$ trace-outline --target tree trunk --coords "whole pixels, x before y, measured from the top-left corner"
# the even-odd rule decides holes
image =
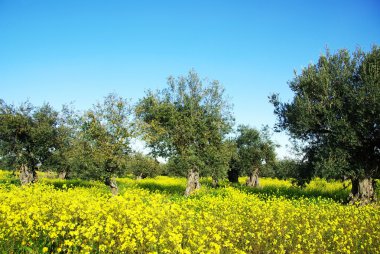
[[[250,187],[259,187],[259,168],[255,168],[251,173],[246,182],[246,185]]]
[[[105,184],[110,187],[111,191],[113,195],[117,195],[118,193],[118,187],[115,180],[110,178],[111,177],[107,177],[105,181]]]
[[[353,178],[352,180],[351,178],[352,186],[351,192],[349,196],[349,202],[350,204],[354,204],[365,205],[375,201],[377,199],[375,191],[375,182],[373,179],[369,178]]]
[[[199,172],[196,170],[192,169],[189,173],[188,175],[187,182],[187,187],[185,191],[185,196],[189,196],[192,192],[200,188],[199,176]]]
[[[64,180],[65,178],[66,180],[68,175],[67,171],[61,171],[63,172],[59,172],[58,177],[58,178]]]
[[[36,182],[37,180],[37,174],[35,170],[30,170],[26,164],[22,164],[20,168],[20,179],[21,185],[24,185]]]
[[[136,180],[141,180],[147,178],[147,174],[141,173],[140,174],[136,176]]]
[[[215,188],[219,187],[219,182],[218,178],[214,177],[212,177],[212,186]]]
[[[230,169],[232,170],[228,171],[228,180],[233,183],[238,183],[238,180],[239,174],[238,170],[234,169]]]

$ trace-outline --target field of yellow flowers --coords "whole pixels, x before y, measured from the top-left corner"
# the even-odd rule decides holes
[[[180,195],[185,187],[185,179],[164,177],[137,181],[126,178],[118,179],[122,194],[112,197],[108,190],[99,183],[72,186],[72,182],[47,179],[41,179],[40,183],[25,187],[21,187],[5,181],[0,186],[0,253],[7,253],[380,253],[380,211],[378,204],[361,207],[344,205],[332,199],[301,195],[287,198],[285,188],[292,189],[290,182],[271,179],[262,179],[262,192],[251,192],[247,189],[227,185],[217,189],[212,189],[205,183],[200,191],[187,198]],[[332,184],[317,180],[308,187],[316,190],[322,185],[331,192],[340,184]],[[272,191],[265,193],[265,187]]]

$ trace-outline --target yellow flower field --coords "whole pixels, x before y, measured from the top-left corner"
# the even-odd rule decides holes
[[[0,185],[0,252],[5,253],[380,253],[380,211],[377,205],[361,207],[343,205],[332,200],[319,198],[287,198],[276,196],[253,194],[228,186],[217,189],[204,188],[194,195],[188,198],[164,192],[150,191],[141,188],[133,179],[119,179],[119,184],[128,183],[120,195],[112,197],[105,189],[98,186],[90,188],[79,187],[58,189],[50,185],[41,183],[26,187],[21,187],[9,184]],[[184,179],[162,177],[157,179],[147,179],[143,181],[171,186],[180,186],[185,183]]]

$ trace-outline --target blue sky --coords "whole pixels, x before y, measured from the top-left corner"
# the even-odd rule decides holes
[[[293,78],[293,70],[298,70],[317,60],[327,47],[333,52],[341,48],[352,50],[359,46],[368,51],[371,46],[380,42],[380,1],[221,1],[124,1],[70,0],[60,1],[18,0],[0,0],[0,97],[9,103],[17,104],[28,99],[37,106],[47,101],[59,110],[62,104],[73,101],[78,109],[84,110],[110,92],[115,92],[122,96],[136,101],[143,96],[145,90],[165,87],[167,76],[185,75],[192,68],[202,77],[219,80],[223,85],[233,104],[237,123],[259,127],[265,124],[272,126],[276,119],[266,97],[276,91],[284,101],[292,98],[287,82]],[[281,157],[287,154],[285,147],[287,136],[276,134],[273,139],[284,146],[278,151]]]

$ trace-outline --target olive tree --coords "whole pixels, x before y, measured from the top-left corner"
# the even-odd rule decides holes
[[[150,156],[149,155],[145,155],[141,153],[135,153],[129,157],[127,165],[128,165],[128,172],[132,173],[136,178],[138,180],[143,179],[149,177],[154,177],[160,174],[161,172],[161,168],[162,168],[159,162]]]
[[[288,83],[294,94],[293,100],[289,102],[281,102],[278,95],[273,95],[270,99],[274,106],[278,119],[277,130],[282,131],[288,131],[292,138],[299,140],[304,143],[304,161],[309,164],[308,171],[310,177],[318,175],[328,178],[350,178],[352,183],[350,198],[351,203],[358,201],[363,205],[376,199],[375,185],[374,178],[379,178],[380,152],[380,48],[375,46],[367,53],[357,49],[352,55],[346,50],[341,50],[334,54],[327,51],[325,55],[321,56],[316,64],[311,64],[302,70],[300,74],[295,73],[295,78]]]
[[[40,107],[36,107],[28,102],[23,103],[18,107],[10,104],[6,104],[3,100],[0,100],[0,158],[11,168],[20,170],[20,180],[22,184],[34,183],[37,179],[37,175],[36,171],[37,167],[46,168],[54,154],[61,146],[59,135],[59,121],[58,112],[53,109],[49,104],[45,104]]]
[[[259,187],[259,176],[262,171],[274,164],[276,155],[275,150],[276,145],[270,138],[268,127],[265,127],[260,131],[245,125],[239,125],[237,131],[238,134],[235,140],[236,144],[236,155],[232,158],[229,175],[232,182],[237,182],[239,176],[244,175],[248,175],[248,178],[246,182],[247,186],[255,187]]]
[[[189,195],[194,190],[200,188],[199,178],[200,174],[213,176],[215,183],[221,175],[225,176],[228,168],[228,156],[224,156],[225,152],[224,139],[231,129],[233,120],[230,111],[230,107],[224,96],[224,90],[216,80],[205,85],[195,72],[190,72],[187,77],[168,78],[168,88],[155,92],[148,91],[144,98],[140,100],[136,108],[136,115],[140,125],[143,137],[154,156],[159,156],[176,161],[187,174],[187,186],[185,195]]]
[[[118,194],[118,187],[113,177],[124,175],[127,165],[127,157],[130,152],[130,140],[132,137],[132,129],[131,116],[132,110],[127,100],[114,94],[110,94],[105,97],[103,102],[97,104],[91,109],[85,112],[79,121],[80,129],[77,135],[77,140],[73,145],[71,153],[69,157],[73,160],[71,166],[73,171],[73,175],[86,179],[100,180],[110,187],[113,194]]]

